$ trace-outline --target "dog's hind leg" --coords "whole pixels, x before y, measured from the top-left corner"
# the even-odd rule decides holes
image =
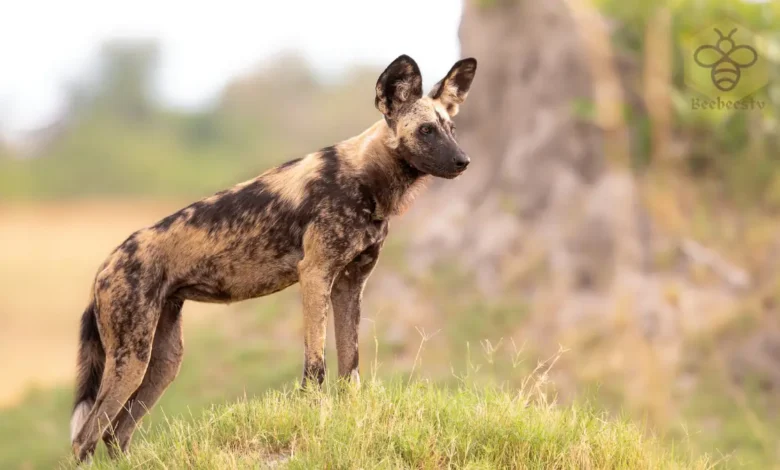
[[[156,329],[151,356],[146,372],[141,385],[120,411],[116,418],[112,427],[106,430],[103,439],[113,457],[118,451],[126,452],[132,438],[133,433],[143,417],[154,405],[178,374],[183,356],[183,345],[181,312],[183,301],[179,299],[168,299],[164,305],[162,313]]]
[[[101,383],[96,400],[84,423],[73,442],[73,450],[77,460],[82,461],[93,453],[98,440],[109,426],[113,422],[124,405],[142,383],[150,359],[154,334],[160,315],[160,308],[148,305],[142,308],[133,308],[136,303],[128,300],[133,298],[126,294],[117,296],[117,290],[113,290],[111,296],[107,295],[100,299],[99,304],[98,320],[106,354],[106,361]]]

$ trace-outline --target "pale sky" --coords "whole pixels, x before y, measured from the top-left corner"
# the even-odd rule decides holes
[[[156,38],[160,42],[162,55],[157,92],[165,102],[175,106],[196,107],[208,102],[232,78],[262,65],[264,59],[282,50],[297,49],[323,74],[338,74],[349,63],[368,63],[382,66],[403,53],[411,55],[420,65],[427,89],[444,74],[459,56],[457,33],[463,0],[199,0],[123,0],[0,0],[0,128],[12,137],[44,124],[58,113],[63,103],[63,86],[66,82],[86,75],[93,65],[100,44],[111,38]]]

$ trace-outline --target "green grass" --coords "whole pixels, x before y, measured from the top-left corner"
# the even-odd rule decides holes
[[[448,388],[421,381],[406,383],[400,380],[385,382],[373,380],[358,390],[351,387],[326,387],[326,391],[269,391],[259,398],[214,407],[194,421],[174,419],[148,433],[137,436],[129,455],[114,462],[103,455],[96,456],[92,468],[255,468],[272,465],[283,468],[625,468],[709,468],[705,460],[691,460],[667,450],[628,421],[609,419],[587,407],[562,407],[542,401],[533,402],[527,394],[496,388],[483,388],[464,385]]]
[[[11,408],[0,410],[0,447],[0,469],[46,469],[56,468],[57,463],[67,454],[69,448],[67,427],[69,422],[73,396],[70,389],[64,387],[51,390],[36,390],[29,393],[23,403]]]

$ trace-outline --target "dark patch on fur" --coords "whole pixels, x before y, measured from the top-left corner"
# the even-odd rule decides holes
[[[186,223],[193,227],[205,230],[212,236],[218,236],[227,232],[237,233],[248,232],[263,220],[273,219],[274,223],[266,225],[267,231],[262,237],[249,242],[245,239],[241,241],[248,256],[257,251],[266,250],[285,252],[291,248],[302,249],[302,237],[307,225],[310,221],[312,211],[305,207],[296,209],[287,201],[271,190],[261,181],[257,180],[234,192],[230,192],[222,195],[212,202],[199,202],[189,206],[193,214]]]
[[[342,189],[338,181],[340,164],[338,152],[334,146],[324,148],[320,152],[320,158],[323,162],[318,178],[313,179],[307,183],[306,190],[306,197],[301,207],[303,213],[309,215],[313,213],[326,198],[338,197]]]
[[[384,168],[368,165],[359,178],[361,182],[359,189],[361,196],[361,209],[367,209],[373,214],[377,213],[378,205],[385,212],[420,178],[425,174],[408,163],[407,158],[411,153],[402,140],[398,147],[399,161],[398,169],[392,174],[388,173]],[[386,217],[387,213],[382,215]]]
[[[367,182],[358,184],[358,189],[360,196],[362,204],[361,210],[367,211],[367,213],[372,215],[372,219],[374,219],[374,215],[377,211],[377,202],[374,197],[374,193],[371,188],[371,181]],[[367,178],[370,180],[371,178]]]
[[[232,299],[232,295],[223,288],[211,288],[203,283],[198,284],[192,284],[179,287],[173,292],[173,295],[179,297],[198,301],[224,303],[230,302]]]
[[[171,323],[174,323],[180,320],[182,308],[183,308],[184,300],[180,298],[171,296],[166,302],[164,306],[163,316],[167,315],[171,317],[167,320]]]
[[[161,220],[156,224],[151,227],[155,230],[162,232],[169,230],[172,225],[177,221],[184,217],[184,209],[179,211],[166,217]]]
[[[151,300],[156,299],[160,299],[163,293],[162,290],[167,284],[167,275],[165,267],[161,266],[157,268],[157,272],[148,276],[148,282],[146,282],[146,288],[144,292],[145,299]]]
[[[289,168],[296,165],[296,164],[302,160],[302,158],[295,158],[297,159],[290,160],[282,164],[277,167],[277,170],[281,170]]]
[[[229,192],[221,194],[212,202],[199,201],[188,207],[192,210],[192,214],[186,224],[206,230],[212,235],[221,230],[240,230],[256,221],[258,215],[274,206],[281,209],[285,204],[276,194],[268,190],[261,181],[256,180],[234,192]]]
[[[129,258],[135,255],[138,249],[138,244],[136,240],[137,232],[136,232],[127,239],[120,245],[119,249],[125,253]]]

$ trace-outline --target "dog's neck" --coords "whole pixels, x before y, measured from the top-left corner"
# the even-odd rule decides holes
[[[345,153],[352,156],[357,175],[363,185],[372,195],[376,203],[375,218],[381,219],[400,214],[406,211],[416,195],[429,177],[408,164],[406,156],[402,154],[398,140],[394,132],[384,119],[377,122],[361,134],[341,144],[352,148]]]

